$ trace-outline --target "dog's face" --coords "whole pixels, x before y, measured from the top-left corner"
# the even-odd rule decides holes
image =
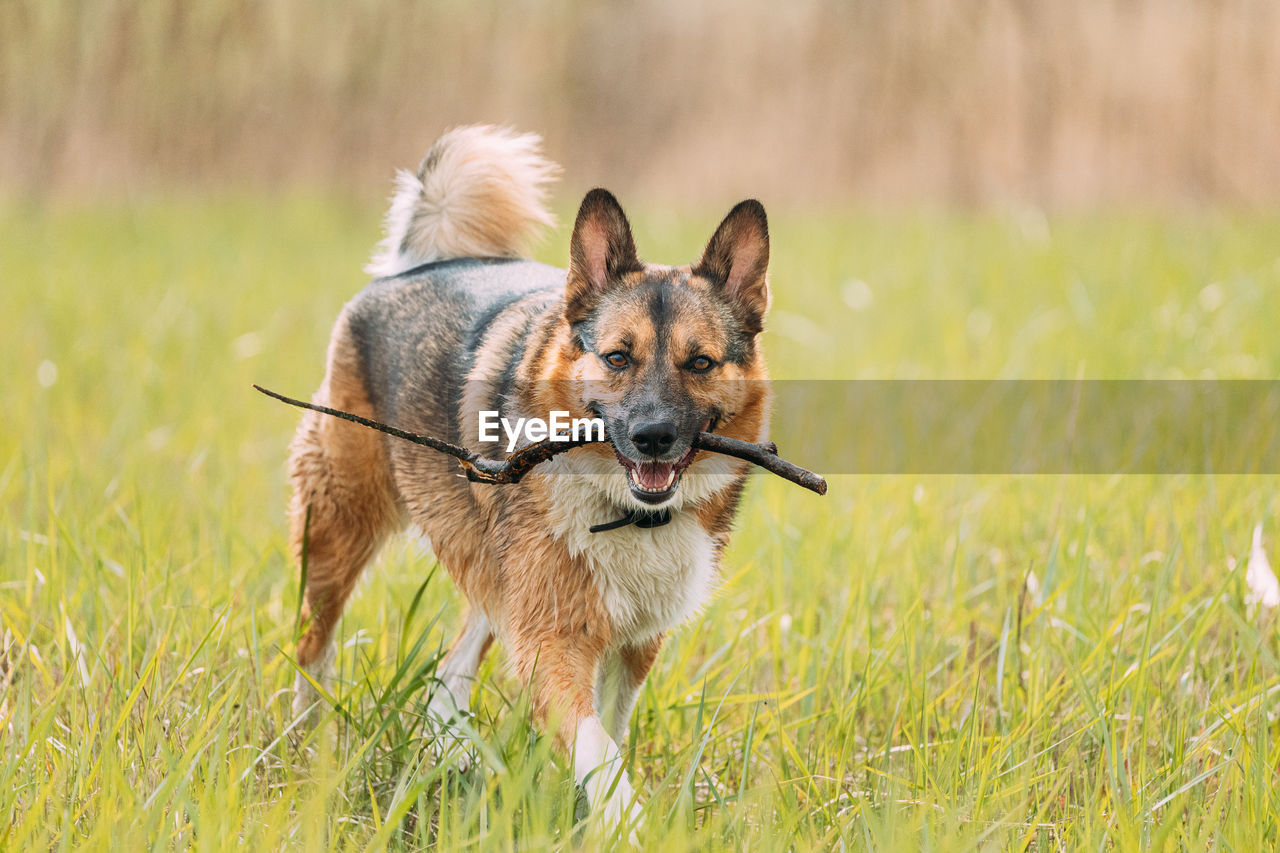
[[[750,408],[747,420],[758,417],[764,368],[757,341],[769,300],[766,278],[769,251],[766,216],[760,203],[746,200],[733,209],[716,231],[699,262],[689,267],[665,267],[640,263],[625,214],[610,193],[596,189],[585,197],[573,231],[565,313],[571,335],[570,370],[580,408],[601,416],[632,497],[643,504],[659,508],[675,499],[683,474],[698,453],[691,445],[698,431],[744,427],[750,440],[756,425],[735,423]]]

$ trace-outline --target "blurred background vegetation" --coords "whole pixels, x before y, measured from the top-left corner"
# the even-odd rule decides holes
[[[370,199],[385,192],[393,166],[413,165],[435,135],[451,125],[488,120],[542,132],[574,191],[601,182],[632,198],[720,201],[752,193],[774,203],[1028,205],[1052,209],[1088,207],[1265,206],[1280,199],[1280,4],[1267,0],[904,0],[896,2],[614,2],[487,0],[424,3],[321,0],[97,0],[3,0],[0,11],[0,191],[28,198],[106,197],[194,190],[320,188]]]

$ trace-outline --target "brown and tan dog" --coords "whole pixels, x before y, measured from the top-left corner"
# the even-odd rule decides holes
[[[401,173],[380,252],[368,268],[377,277],[345,307],[331,335],[326,375],[314,401],[499,456],[504,448],[480,442],[479,412],[545,420],[553,411],[603,419],[609,440],[561,454],[512,487],[468,483],[451,459],[349,423],[307,411],[291,447],[291,542],[298,559],[307,538],[306,631],[297,650],[298,663],[319,679],[327,666],[334,627],[362,569],[388,534],[411,524],[423,535],[471,605],[460,635],[442,663],[429,707],[444,726],[465,711],[477,668],[495,636],[502,641],[515,674],[530,687],[538,719],[555,725],[556,742],[569,754],[591,805],[617,821],[635,804],[618,750],[641,686],[667,633],[696,613],[711,591],[744,481],[747,463],[692,450],[692,437],[705,428],[748,441],[766,441],[769,417],[765,367],[758,339],[769,300],[766,278],[769,248],[765,210],[754,200],[737,205],[718,228],[696,265],[670,268],[640,262],[624,212],[610,193],[595,189],[584,198],[574,226],[568,272],[515,257],[532,228],[550,223],[542,188],[557,169],[540,155],[538,138],[481,126],[448,132],[430,149],[417,175]],[[307,680],[300,677],[295,707],[302,713],[315,701]],[[594,532],[590,528],[620,518],[633,522]]]

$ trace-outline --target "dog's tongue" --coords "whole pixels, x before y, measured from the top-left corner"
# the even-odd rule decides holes
[[[674,463],[645,462],[640,464],[634,469],[634,477],[638,485],[648,490],[661,491],[669,487],[673,478]]]

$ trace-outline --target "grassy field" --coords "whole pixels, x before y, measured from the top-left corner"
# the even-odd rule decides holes
[[[414,725],[425,678],[457,619],[458,599],[428,554],[397,540],[369,570],[341,625],[341,710],[309,737],[291,727],[288,686],[298,588],[284,538],[284,450],[298,415],[251,392],[252,381],[304,396],[320,381],[323,348],[336,310],[359,287],[380,211],[319,198],[247,199],[56,212],[8,206],[0,214],[0,849],[291,848],[591,849],[599,839],[575,834],[571,776],[528,731],[523,698],[494,655],[483,672],[477,730],[489,756],[487,773],[443,781]],[[759,476],[750,487],[718,595],[701,620],[672,637],[633,718],[628,758],[646,800],[648,849],[1265,849],[1279,844],[1280,664],[1274,617],[1246,604],[1243,571],[1253,525],[1263,522],[1270,544],[1280,535],[1276,477],[840,477],[824,499]],[[1280,220],[1114,216],[1046,222],[1035,216],[790,216],[777,211],[770,357],[776,377],[1275,377],[1280,375]],[[634,209],[641,253],[658,260],[691,260],[722,211],[681,219]],[[563,228],[542,254],[557,264],[565,255]]]

